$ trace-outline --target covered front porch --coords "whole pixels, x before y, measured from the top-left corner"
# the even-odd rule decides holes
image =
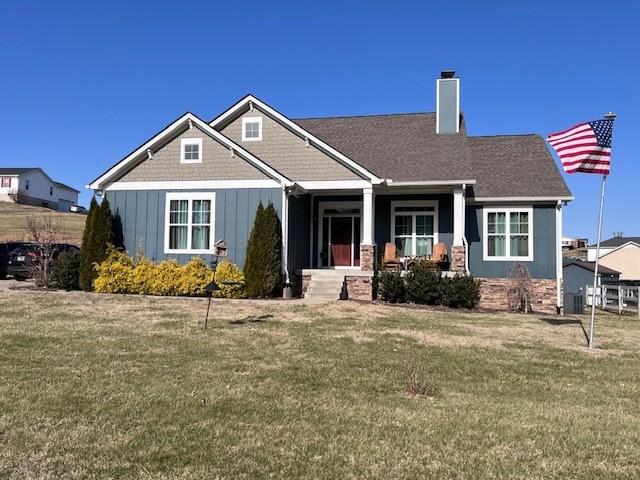
[[[344,271],[343,278],[358,277],[359,281],[372,276],[373,271],[378,268],[387,243],[394,245],[399,259],[405,262],[415,257],[430,258],[437,244],[445,244],[448,260],[442,264],[444,270],[466,271],[464,222],[464,185],[440,185],[403,187],[382,185],[363,188],[294,191],[288,194],[286,222],[286,268],[292,280],[300,283],[298,290],[305,291],[305,286],[302,277],[311,277],[315,271],[328,270]],[[331,278],[338,278],[342,275],[337,272]]]

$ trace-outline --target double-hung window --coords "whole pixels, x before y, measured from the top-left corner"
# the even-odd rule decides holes
[[[202,163],[202,138],[181,138],[181,163]]]
[[[3,188],[7,188],[11,187],[11,177],[0,177],[1,179],[1,187]]]
[[[183,192],[166,193],[165,232],[165,253],[212,253],[213,249],[214,229],[215,193]]]
[[[242,141],[258,141],[262,140],[262,117],[244,117],[242,120]]]
[[[512,260],[533,261],[533,233],[532,229],[533,215],[533,208],[484,208],[484,260]]]
[[[391,233],[398,255],[402,257],[413,256],[432,256],[433,247],[437,242],[437,201],[402,201],[392,203],[392,229]]]

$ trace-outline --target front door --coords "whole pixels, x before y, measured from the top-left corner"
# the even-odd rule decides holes
[[[352,265],[353,221],[353,217],[330,217],[331,226],[330,230],[331,234],[331,252],[332,266],[341,267],[347,267]]]

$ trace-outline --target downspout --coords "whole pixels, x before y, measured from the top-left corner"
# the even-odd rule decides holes
[[[470,275],[469,262],[469,248],[468,243],[466,237],[466,184],[463,184],[462,187],[463,193],[462,198],[463,202],[462,207],[462,238],[463,244],[465,248],[465,272]]]
[[[282,267],[286,284],[290,284],[290,276],[288,268],[288,234],[289,200],[290,191],[288,186],[283,185],[282,190],[282,261]]]

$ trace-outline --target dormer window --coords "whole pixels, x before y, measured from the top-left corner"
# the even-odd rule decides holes
[[[182,138],[181,141],[181,163],[202,163],[202,138]]]
[[[258,141],[262,140],[262,117],[244,117],[242,120],[242,141]]]

